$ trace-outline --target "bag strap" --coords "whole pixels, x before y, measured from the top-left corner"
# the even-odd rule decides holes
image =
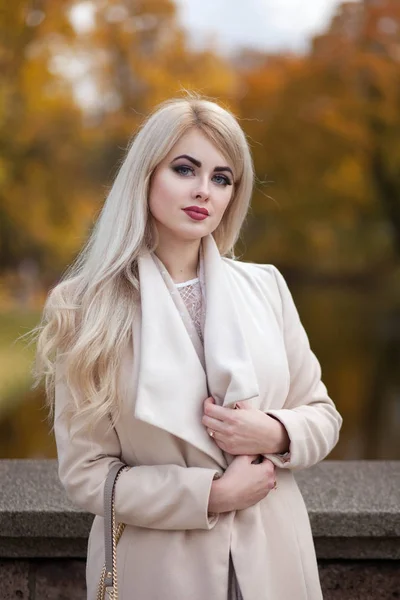
[[[114,550],[113,538],[114,536],[113,525],[113,506],[114,484],[121,470],[129,468],[127,465],[121,465],[121,463],[117,463],[110,468],[104,486],[104,533],[105,555],[105,587],[113,587],[115,583],[113,578]]]

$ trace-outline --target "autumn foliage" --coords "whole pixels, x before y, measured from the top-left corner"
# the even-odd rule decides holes
[[[334,276],[368,273],[374,268],[392,268],[400,255],[400,10],[397,0],[343,2],[326,31],[314,39],[307,56],[273,56],[245,50],[231,58],[222,58],[211,48],[195,52],[179,21],[173,0],[93,0],[90,25],[82,29],[74,18],[83,4],[72,0],[43,0],[35,2],[0,0],[0,277],[16,268],[28,256],[36,261],[44,278],[55,278],[77,252],[94,221],[128,140],[142,118],[155,104],[186,89],[196,90],[230,107],[240,118],[251,144],[257,172],[257,185],[245,235],[245,252],[250,259],[262,261]]]

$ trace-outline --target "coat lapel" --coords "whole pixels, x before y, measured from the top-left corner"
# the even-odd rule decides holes
[[[250,399],[259,396],[259,389],[256,375],[247,343],[242,327],[239,308],[235,303],[234,289],[229,278],[229,273],[224,262],[219,253],[218,248],[213,237],[209,235],[203,239],[203,246],[205,270],[206,303],[207,301],[204,340],[204,345],[208,383],[211,394],[218,404],[229,407],[233,407],[237,401]]]
[[[205,283],[206,316],[204,331],[204,356],[197,346],[199,339],[190,335],[191,329],[183,320],[189,315],[179,310],[181,298],[174,298],[173,293],[180,294],[155,262],[156,257],[148,252],[138,259],[141,301],[141,316],[140,339],[136,347],[140,347],[140,361],[135,409],[135,417],[152,425],[161,428],[193,445],[211,457],[222,467],[226,468],[226,460],[223,453],[209,436],[201,422],[204,399],[211,394],[219,405],[233,406],[236,401],[253,398],[259,394],[257,379],[241,325],[238,311],[230,286],[229,275],[213,238],[210,234],[203,239],[203,275]],[[132,342],[135,350],[135,332]]]
[[[223,454],[207,433],[201,422],[203,411],[203,403],[207,395],[206,375],[180,314],[162,277],[159,270],[150,253],[138,258],[141,301],[141,309],[140,346],[140,361],[135,408],[135,417],[152,425],[161,428],[193,445],[211,457],[223,468],[226,464]],[[132,343],[135,351],[135,335]]]

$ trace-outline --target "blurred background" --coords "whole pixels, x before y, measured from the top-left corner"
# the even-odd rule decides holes
[[[305,3],[301,0],[104,0],[0,0],[0,458],[55,457],[55,445],[46,421],[43,390],[31,392],[30,368],[35,349],[15,339],[38,323],[46,295],[81,248],[100,210],[129,138],[142,118],[159,102],[186,89],[203,93],[235,111],[249,139],[258,174],[252,207],[238,252],[244,260],[276,264],[288,281],[312,346],[321,363],[324,381],[344,420],[341,438],[330,459],[400,459],[400,2],[396,0],[369,0],[346,2],[327,0]]]

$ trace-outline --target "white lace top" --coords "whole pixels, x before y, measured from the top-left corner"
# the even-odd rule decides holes
[[[203,307],[202,296],[199,277],[180,283],[175,283],[175,287],[177,288],[187,308],[191,318],[195,326],[201,340],[203,341],[202,323],[203,311]]]

